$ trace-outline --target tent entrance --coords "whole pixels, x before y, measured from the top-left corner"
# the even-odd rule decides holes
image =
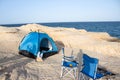
[[[52,45],[50,41],[46,38],[43,38],[40,43],[40,52],[43,51],[53,50],[52,49]]]

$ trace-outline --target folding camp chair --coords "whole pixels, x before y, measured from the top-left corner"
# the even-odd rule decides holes
[[[74,56],[68,56],[70,57],[66,56],[65,56],[64,52],[64,48],[62,48],[62,59],[61,72],[61,78],[62,78],[68,74],[70,75],[76,80],[77,64],[78,65],[76,61],[74,60]]]
[[[88,55],[84,54],[83,55],[83,66],[82,64],[83,67],[79,74],[79,80],[85,80],[85,76],[83,75],[87,75],[86,76],[93,79],[94,80],[102,78],[102,77],[105,75],[97,71],[97,68],[99,60],[95,58],[89,57]]]

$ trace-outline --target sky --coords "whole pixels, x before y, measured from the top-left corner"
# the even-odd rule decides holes
[[[120,0],[0,0],[0,24],[11,24],[28,23],[40,23],[57,22],[80,22],[97,21],[120,21]]]

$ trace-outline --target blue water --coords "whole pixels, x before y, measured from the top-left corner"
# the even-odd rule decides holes
[[[84,29],[88,31],[97,32],[106,32],[110,34],[111,36],[115,37],[120,38],[120,22],[61,22],[57,23],[37,23],[39,24],[52,27],[60,27],[73,28],[80,29]],[[24,24],[13,24],[9,25],[4,25],[2,26],[15,27],[21,26]]]
[[[84,29],[88,31],[97,32],[106,32],[110,34],[111,36],[120,38],[120,22],[65,22],[63,23],[42,23],[42,25],[54,27],[62,27],[73,28],[80,29]]]

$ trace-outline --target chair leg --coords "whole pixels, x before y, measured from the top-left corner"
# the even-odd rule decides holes
[[[61,76],[60,77],[61,79],[68,74],[69,74],[75,79],[73,80],[77,80],[77,72],[76,74],[77,70],[78,69],[69,69],[62,67],[61,70]],[[71,73],[72,72],[74,73]]]
[[[78,80],[77,77],[77,69],[75,67],[74,72],[74,79],[77,80]]]
[[[85,80],[85,78],[84,74],[82,74],[83,78],[83,80]]]
[[[60,78],[64,77],[63,76],[64,68],[62,66],[61,70],[61,74]]]
[[[77,80],[77,70],[75,68],[73,71],[74,79]]]
[[[84,80],[82,73],[79,73],[78,78],[78,80]]]
[[[84,74],[80,73],[79,72],[78,79],[79,80],[86,80]]]
[[[78,80],[80,80],[81,75],[80,74],[79,72],[78,74]]]

